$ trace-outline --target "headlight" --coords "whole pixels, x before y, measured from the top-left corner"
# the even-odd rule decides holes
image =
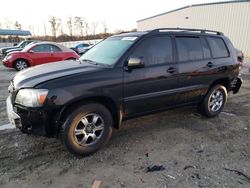
[[[46,89],[20,89],[16,96],[15,103],[28,107],[39,107],[43,105],[46,99],[48,92],[48,90]]]

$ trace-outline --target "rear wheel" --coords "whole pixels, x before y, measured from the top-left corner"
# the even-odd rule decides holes
[[[14,64],[14,68],[18,71],[22,70],[29,67],[29,65],[27,61],[23,59],[20,59],[16,60]]]
[[[218,115],[222,110],[227,100],[227,91],[225,87],[221,85],[217,84],[219,85],[216,85],[209,90],[200,106],[200,110],[202,114],[208,117],[214,117]]]
[[[113,120],[110,112],[107,108],[102,105],[93,103],[94,104],[90,104],[84,105],[72,112],[67,118],[62,128],[62,140],[68,151],[76,155],[80,155],[85,156],[91,154],[95,152],[107,143],[112,133]]]

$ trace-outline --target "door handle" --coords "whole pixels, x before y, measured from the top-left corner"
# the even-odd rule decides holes
[[[166,72],[171,73],[169,74],[174,74],[172,73],[176,72],[176,69],[173,67],[169,67]]]
[[[208,62],[207,65],[207,67],[211,68],[212,67],[215,65],[211,62]]]

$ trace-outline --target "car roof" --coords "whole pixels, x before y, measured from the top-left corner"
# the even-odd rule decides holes
[[[67,52],[72,52],[72,50],[66,47],[61,44],[54,42],[48,42],[44,41],[42,42],[38,42],[30,45],[30,48],[34,48],[33,47],[38,45],[45,44],[54,45],[61,49],[62,51]]]
[[[112,36],[115,37],[139,37],[144,35],[157,34],[165,33],[169,34],[182,35],[182,34],[189,35],[194,35],[198,36],[202,35],[211,36],[224,36],[224,34],[222,32],[210,30],[202,29],[183,28],[182,28],[159,28],[155,29],[147,31],[143,31],[133,32],[119,34]]]
[[[139,37],[147,34],[150,32],[144,31],[140,31],[136,32],[131,32],[123,33],[115,35],[113,36],[116,37]]]

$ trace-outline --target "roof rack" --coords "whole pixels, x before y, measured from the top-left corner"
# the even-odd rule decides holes
[[[203,34],[208,33],[208,34],[211,33],[218,35],[225,35],[222,32],[210,30],[202,29],[196,29],[182,28],[176,27],[178,28],[161,28],[155,29],[150,31],[150,33],[159,32],[164,32],[173,31],[186,32],[184,31],[193,32],[199,32]]]

